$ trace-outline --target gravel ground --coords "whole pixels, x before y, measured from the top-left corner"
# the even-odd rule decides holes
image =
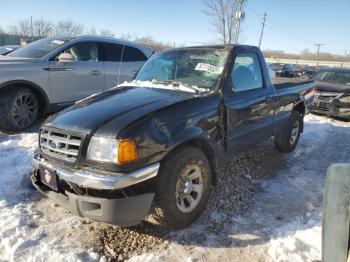
[[[258,179],[267,178],[263,176],[272,174],[274,172],[265,172],[268,170],[281,168],[283,161],[276,161],[276,151],[273,146],[271,140],[249,150],[245,151],[233,157],[220,171],[218,175],[217,184],[212,190],[209,202],[208,207],[197,222],[188,228],[179,231],[171,232],[159,226],[146,222],[138,226],[130,228],[122,228],[107,226],[101,232],[100,242],[95,245],[94,251],[101,253],[110,261],[122,261],[137,255],[141,255],[147,253],[154,253],[160,250],[164,251],[172,241],[186,245],[206,245],[207,235],[222,235],[224,223],[219,223],[222,221],[228,222],[232,221],[236,215],[241,214],[250,206],[253,194],[260,191],[260,186]],[[230,245],[230,241],[224,236],[222,240],[225,246]],[[269,159],[269,156],[274,157],[274,159]]]

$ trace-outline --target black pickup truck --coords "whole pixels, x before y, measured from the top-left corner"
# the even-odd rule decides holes
[[[171,228],[182,228],[195,221],[206,207],[211,185],[215,185],[217,171],[232,154],[273,136],[277,149],[283,152],[290,152],[294,149],[303,130],[303,119],[312,105],[314,85],[313,81],[295,82],[295,81],[272,83],[261,51],[257,47],[238,45],[190,47],[167,50],[153,56],[141,69],[133,80],[110,90],[85,99],[46,120],[40,128],[39,147],[35,155],[35,169],[32,174],[32,182],[39,191],[77,215],[99,221],[124,226],[131,226],[140,223],[150,211],[159,223]]]

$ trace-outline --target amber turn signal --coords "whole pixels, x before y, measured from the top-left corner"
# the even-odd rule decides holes
[[[118,152],[118,163],[122,164],[135,161],[138,160],[138,154],[136,145],[134,141],[130,139],[123,139],[119,141]]]

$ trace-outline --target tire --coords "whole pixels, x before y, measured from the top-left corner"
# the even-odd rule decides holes
[[[162,162],[156,187],[155,206],[153,214],[154,219],[163,226],[173,229],[180,229],[188,226],[198,219],[201,214],[206,207],[210,193],[211,181],[211,170],[208,160],[202,151],[193,147],[184,147],[176,151]],[[191,206],[189,200],[193,201]]]
[[[293,111],[286,124],[284,128],[277,133],[274,138],[274,142],[277,149],[282,152],[287,153],[292,152],[295,148],[298,143],[300,136],[303,124],[303,115],[296,111]]]
[[[38,116],[39,105],[37,96],[30,90],[22,88],[16,89],[7,91],[7,92],[2,94],[0,100],[0,130],[4,131],[13,132],[17,132],[25,130],[31,126],[36,120]]]

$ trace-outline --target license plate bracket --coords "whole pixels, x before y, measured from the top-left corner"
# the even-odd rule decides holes
[[[39,165],[39,167],[40,181],[47,186],[56,191],[58,191],[57,180],[57,175],[56,171],[48,167],[41,165]]]

